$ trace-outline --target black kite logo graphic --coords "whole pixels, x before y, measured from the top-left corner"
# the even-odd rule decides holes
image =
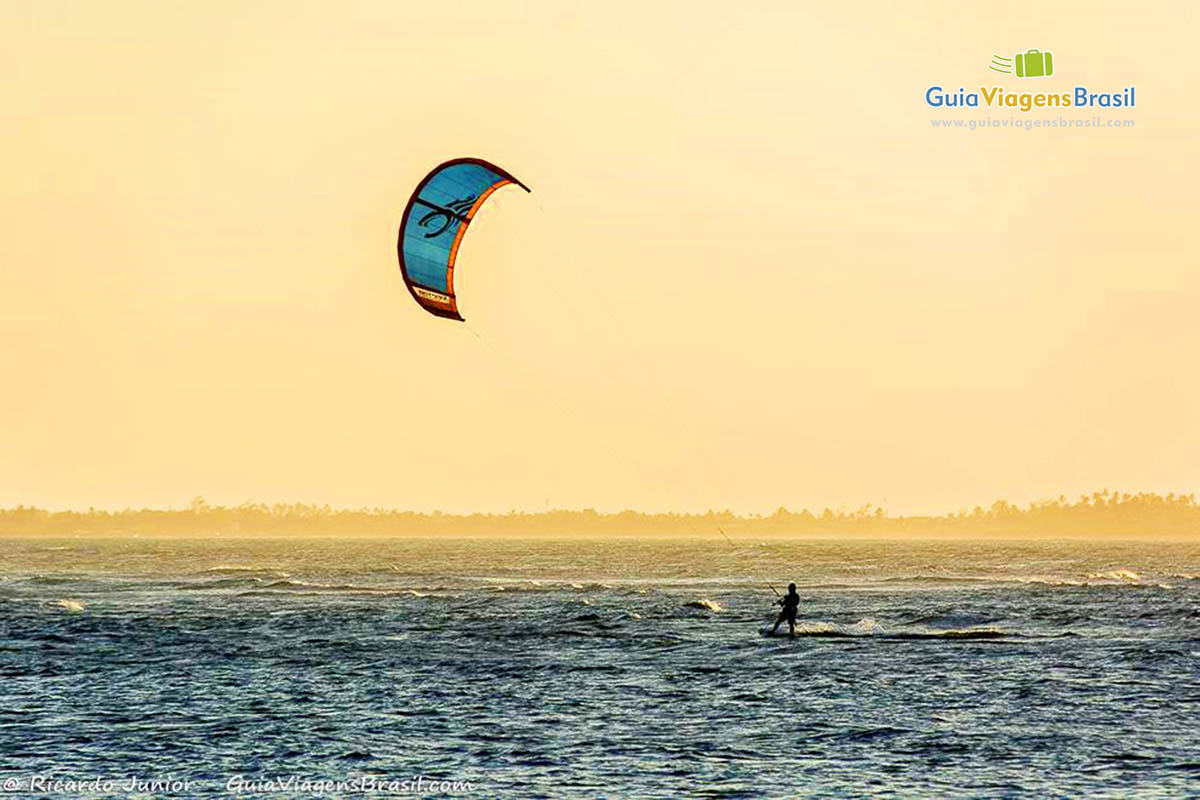
[[[441,219],[440,227],[433,231],[424,234],[424,238],[434,238],[445,232],[453,223],[456,218],[465,221],[465,215],[470,211],[476,199],[476,195],[469,195],[465,198],[454,200],[446,204],[446,208],[436,207],[420,219],[418,224],[424,228],[434,224],[436,220]]]

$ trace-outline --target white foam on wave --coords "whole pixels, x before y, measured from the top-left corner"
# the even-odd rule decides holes
[[[1128,569],[1118,569],[1089,573],[1085,579],[1075,579],[1051,576],[1029,576],[1016,578],[1017,582],[1024,584],[1036,584],[1057,587],[1116,587],[1174,589],[1174,585],[1169,583],[1149,580],[1143,575]],[[1189,575],[1171,574],[1171,578],[1188,580]]]
[[[351,584],[335,584],[294,580],[278,580],[261,586],[261,591],[272,592],[346,594],[371,595],[392,595],[404,593],[381,587]]]
[[[911,629],[907,628],[888,630],[871,618],[864,618],[851,625],[847,625],[825,621],[807,621],[796,624],[796,636],[825,637],[886,637],[900,639],[987,639],[1008,636],[1008,632],[993,626],[958,628],[946,630],[932,630],[927,628]]]
[[[1104,580],[1134,582],[1141,582],[1142,576],[1132,570],[1123,568],[1092,573],[1087,576],[1089,580]]]
[[[847,629],[854,635],[872,635],[881,634],[885,632],[882,626],[875,620],[871,618],[863,618]]]
[[[720,604],[712,600],[705,598],[697,600],[691,601],[684,604],[687,608],[694,608],[706,610],[714,612],[719,612],[724,610]]]
[[[70,613],[82,613],[86,607],[84,603],[71,599],[61,598],[63,599],[58,599],[56,605]]]
[[[202,570],[201,574],[209,574],[240,575],[244,574],[251,575],[258,574],[272,577],[285,578],[292,577],[287,572],[271,567],[260,567],[241,565],[221,564],[216,566]]]
[[[1031,576],[1029,577],[1018,577],[1016,582],[1027,584],[1036,584],[1050,586],[1057,586],[1080,587],[1087,585],[1086,581],[1074,579],[1062,578],[1050,576]]]
[[[831,634],[847,636],[868,636],[884,634],[885,630],[877,621],[871,618],[864,618],[851,625],[846,625],[825,621],[810,621],[797,624],[796,628],[797,634]]]

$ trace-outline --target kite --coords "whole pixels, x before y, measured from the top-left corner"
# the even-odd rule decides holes
[[[458,310],[453,278],[457,253],[470,222],[481,206],[495,190],[513,183],[529,192],[529,188],[505,170],[484,160],[473,158],[459,158],[442,163],[431,171],[418,185],[405,208],[400,226],[397,247],[400,269],[406,285],[416,302],[431,314],[453,320],[464,321]]]

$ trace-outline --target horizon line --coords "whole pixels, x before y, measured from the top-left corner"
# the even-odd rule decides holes
[[[1196,492],[1170,492],[1163,494],[1150,491],[1132,493],[1108,488],[1078,495],[1075,501],[1063,493],[1018,504],[999,498],[986,503],[973,503],[948,511],[891,515],[886,507],[869,502],[855,507],[845,504],[834,507],[826,505],[814,510],[808,506],[792,507],[782,504],[769,512],[736,512],[729,508],[709,508],[703,511],[647,510],[626,507],[615,510],[600,510],[591,506],[571,508],[552,506],[537,510],[514,508],[503,511],[445,511],[436,508],[423,510],[378,505],[336,506],[326,503],[245,500],[235,505],[211,505],[199,494],[183,507],[126,506],[122,507],[55,508],[21,504],[0,508],[0,513],[39,511],[54,514],[105,515],[148,512],[155,513],[197,513],[203,511],[264,511],[302,509],[327,514],[358,513],[450,517],[480,517],[545,516],[556,514],[590,514],[603,517],[630,514],[647,517],[720,517],[745,520],[763,519],[782,514],[820,516],[829,513],[839,516],[881,516],[887,519],[927,519],[950,518],[998,508],[1024,512],[1051,505],[1066,507],[1095,504],[1103,498],[1105,505],[1120,505],[1132,500],[1147,499],[1197,506]]]

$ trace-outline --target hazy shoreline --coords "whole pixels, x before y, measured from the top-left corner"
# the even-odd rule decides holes
[[[627,530],[574,532],[565,530],[531,531],[497,530],[491,532],[443,530],[439,531],[404,530],[400,531],[320,531],[206,530],[198,528],[193,530],[159,531],[133,530],[0,530],[0,540],[97,540],[129,539],[175,541],[306,540],[388,541],[397,540],[434,542],[443,541],[572,542],[637,541],[705,545],[723,541],[716,532],[710,534],[645,530]],[[1142,532],[1067,532],[993,531],[985,532],[901,530],[866,532],[844,531],[784,531],[751,533],[731,530],[733,547],[740,548],[783,543],[855,541],[861,543],[990,541],[1043,543],[1096,541],[1152,544],[1161,543],[1200,542],[1200,531],[1172,533],[1153,530]]]
[[[380,509],[334,509],[325,505],[247,503],[234,507],[210,506],[200,497],[184,509],[56,511],[21,506],[0,510],[0,536],[61,535],[130,536],[429,538],[510,538],[565,539],[616,538],[707,540],[725,535],[734,543],[751,544],[760,540],[820,539],[971,538],[1008,539],[1094,538],[1144,540],[1200,539],[1200,507],[1194,495],[1123,494],[1103,491],[1069,502],[1064,497],[1035,502],[1023,507],[1003,501],[938,516],[890,516],[882,509],[869,504],[853,511],[791,511],[782,507],[769,516],[743,516],[724,510],[698,514],[644,513],[633,511],[602,513],[590,509],[498,514],[446,514]]]

